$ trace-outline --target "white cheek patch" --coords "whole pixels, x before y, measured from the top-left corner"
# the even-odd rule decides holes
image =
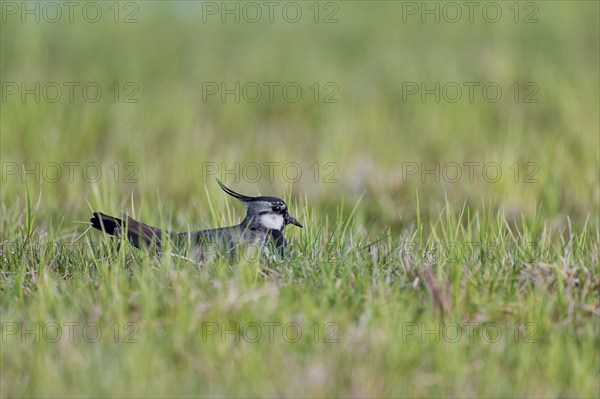
[[[279,230],[283,227],[284,223],[284,219],[282,215],[272,214],[268,214],[266,215],[262,215],[261,218],[261,224],[266,228],[275,230]]]

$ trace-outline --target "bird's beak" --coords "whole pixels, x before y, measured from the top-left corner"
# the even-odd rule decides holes
[[[303,228],[302,224],[295,218],[290,215],[286,213],[285,218],[286,224],[293,224],[301,228]]]

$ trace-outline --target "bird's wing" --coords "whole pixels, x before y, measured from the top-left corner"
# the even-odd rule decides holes
[[[90,220],[92,227],[105,232],[110,235],[121,237],[125,235],[124,233],[126,230],[126,236],[133,245],[139,248],[143,246],[160,246],[162,234],[161,230],[138,221],[130,217],[125,215],[125,220],[98,212],[94,212],[93,216]]]

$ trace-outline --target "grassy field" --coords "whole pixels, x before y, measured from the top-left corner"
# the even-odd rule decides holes
[[[472,11],[461,2],[160,2],[0,2],[1,157],[0,292],[1,352],[0,397],[334,396],[375,397],[598,397],[600,370],[600,185],[599,6],[597,2],[475,2]],[[219,190],[216,177],[240,193],[283,196],[305,228],[286,228],[291,254],[285,260],[250,256],[199,263],[171,256],[156,257],[88,229],[92,209],[114,214],[124,211],[154,225],[182,231],[239,223],[245,209]]]

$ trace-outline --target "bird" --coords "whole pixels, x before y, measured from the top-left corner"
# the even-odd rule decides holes
[[[184,232],[169,232],[146,224],[125,215],[123,219],[97,212],[93,212],[93,216],[90,220],[92,227],[111,236],[125,237],[137,248],[151,248],[159,254],[166,238],[171,240],[174,249],[192,256],[195,260],[202,261],[210,251],[223,252],[227,254],[235,253],[236,249],[244,245],[257,246],[268,254],[269,248],[273,248],[281,257],[285,257],[288,245],[282,231],[289,223],[302,228],[303,226],[298,220],[289,214],[287,204],[281,198],[270,196],[247,196],[236,192],[224,185],[219,179],[216,180],[224,192],[245,204],[247,208],[246,216],[239,225],[203,230]]]

